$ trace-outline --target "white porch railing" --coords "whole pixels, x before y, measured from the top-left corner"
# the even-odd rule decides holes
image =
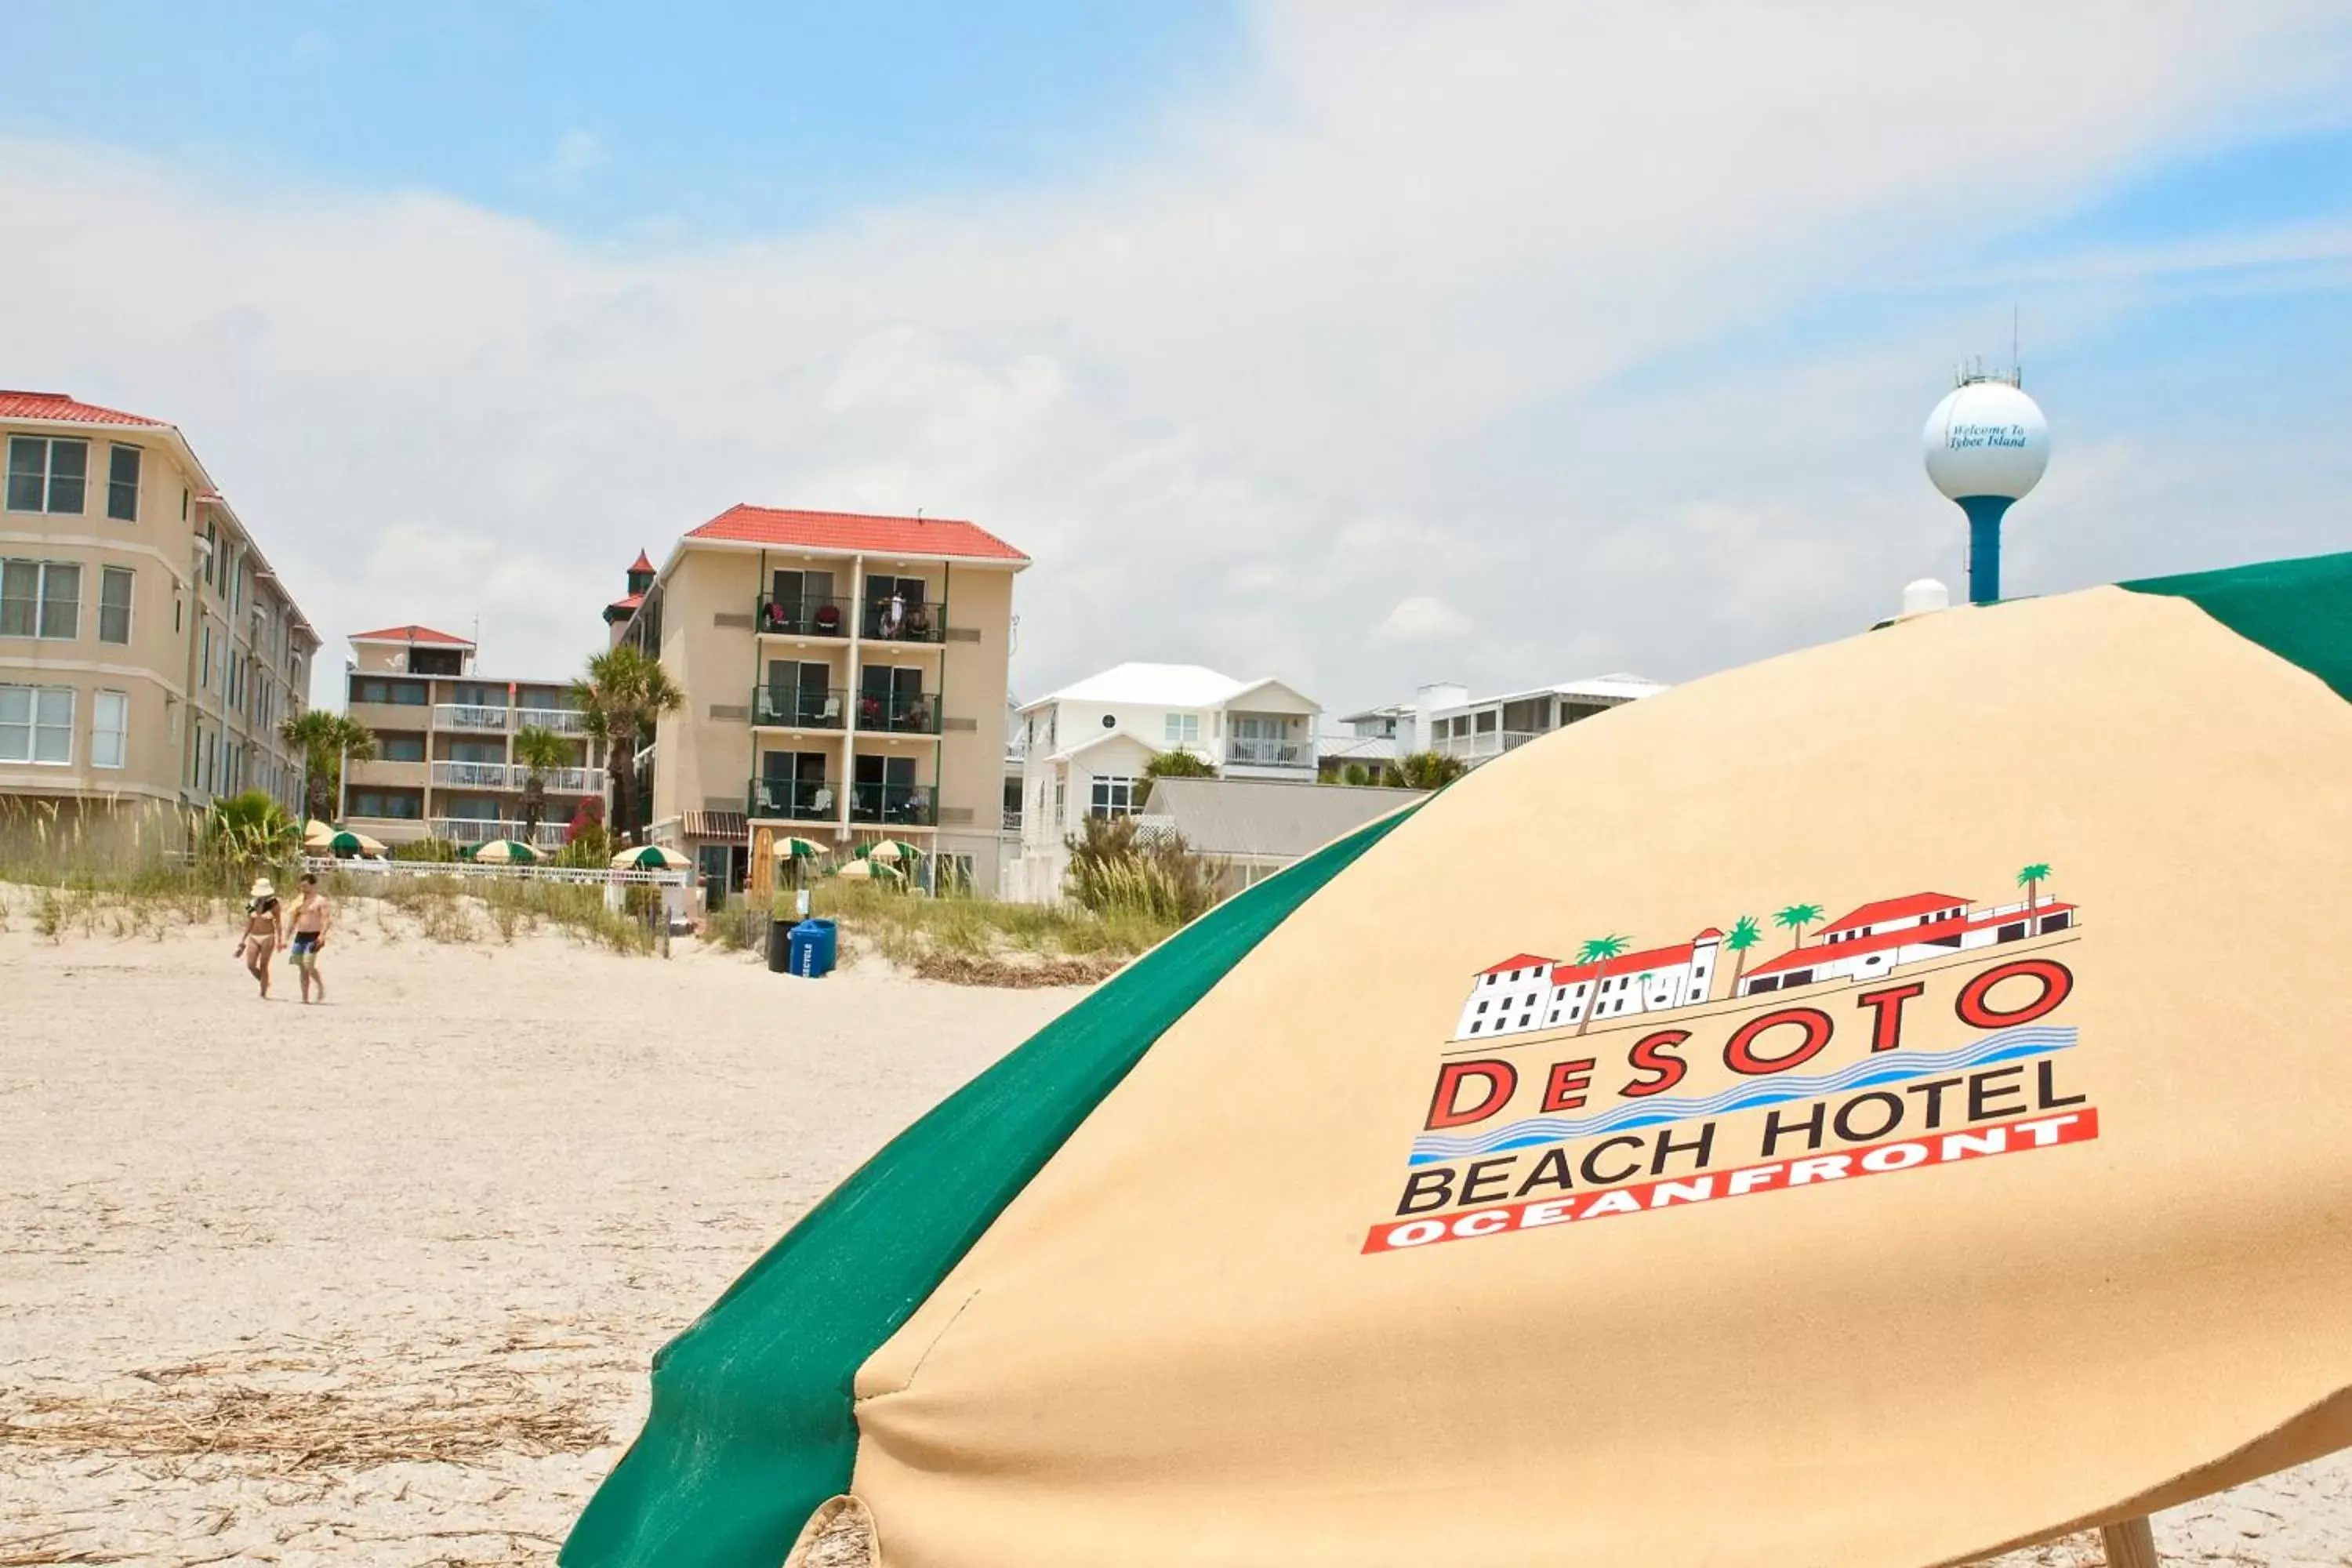
[[[1232,765],[1311,769],[1317,764],[1313,746],[1308,742],[1259,738],[1234,737],[1225,742],[1226,763]]]
[[[540,727],[560,734],[571,735],[584,734],[586,727],[584,714],[575,710],[523,708],[516,710],[517,727]]]
[[[1542,737],[1543,732],[1488,731],[1465,735],[1437,737],[1432,748],[1441,754],[1470,761],[1489,759]]]
[[[520,764],[446,761],[433,763],[432,781],[436,785],[520,791],[528,785],[530,769]],[[583,795],[599,793],[604,785],[604,769],[587,767],[564,767],[541,770],[542,786],[551,794]]]
[[[484,706],[448,704],[438,704],[433,709],[436,728],[506,731],[509,727],[510,710],[503,706]]]
[[[435,818],[428,821],[430,836],[462,845],[480,843],[501,837],[530,842],[536,847],[560,848],[569,822],[563,819],[542,821],[535,833],[526,839],[524,824],[520,821],[464,818]]]
[[[301,868],[319,874],[340,872],[359,877],[408,878],[451,877],[470,880],[520,880],[601,887],[646,885],[679,888],[689,886],[693,873],[688,869],[659,871],[629,868],[491,865],[467,861],[444,862],[349,858],[305,855]]]

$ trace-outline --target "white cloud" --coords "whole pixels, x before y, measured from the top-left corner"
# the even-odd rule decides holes
[[[56,387],[180,422],[323,629],[481,616],[487,657],[530,672],[567,673],[593,645],[625,563],[739,500],[971,516],[1028,549],[1018,684],[1034,690],[1130,657],[1183,659],[1294,679],[1334,706],[1390,700],[1427,678],[1424,643],[1366,635],[1386,606],[1463,605],[1447,667],[1475,686],[1520,686],[1621,667],[1673,678],[1864,624],[1913,576],[1957,574],[1958,525],[1916,474],[1916,432],[1945,365],[1993,335],[1944,291],[1900,328],[1752,364],[1725,345],[1850,291],[1896,291],[1944,275],[1956,248],[2062,213],[2116,175],[2341,93],[2344,50],[2288,11],[2256,7],[1565,7],[1530,4],[1280,5],[1257,13],[1254,78],[1169,127],[1160,153],[1084,186],[897,206],[760,245],[615,251],[433,195],[351,197],[226,188],[110,154],[21,142],[0,147],[0,203],[21,241],[0,249],[0,381]],[[2143,539],[2119,524],[2074,527],[2074,554],[2019,550],[2020,574],[2082,569],[2081,539]],[[593,170],[593,138],[558,150],[551,169]],[[2166,563],[2120,557],[2091,576]]]

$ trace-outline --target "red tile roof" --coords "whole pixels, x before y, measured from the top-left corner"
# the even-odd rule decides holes
[[[740,503],[685,535],[687,539],[719,540],[781,547],[874,554],[907,559],[942,558],[1026,563],[1029,558],[1004,542],[969,521],[766,508]]]
[[[604,614],[608,621],[625,619],[643,605],[646,595],[642,594],[632,594],[607,605]]]
[[[168,428],[167,422],[79,402],[67,394],[0,389],[0,418],[34,419],[103,425],[132,426]]]
[[[1969,900],[1962,897],[1937,892],[1921,892],[1864,904],[1838,920],[1818,928],[1818,934],[1824,937],[1829,933],[1898,920],[1914,919],[1949,908],[1965,909]]]
[[[646,552],[641,549],[639,555],[628,570],[631,573],[654,573],[656,569]]]
[[[470,640],[418,625],[411,624],[368,632],[353,634],[352,641],[427,643],[466,647],[473,646]]]
[[[1677,945],[1622,954],[1604,961],[1579,965],[1562,963],[1555,969],[1551,979],[1557,987],[1603,975],[1632,975],[1689,963],[1699,942],[1718,939],[1721,933],[1711,929],[1690,941]]]
[[[1479,972],[1481,975],[1501,973],[1526,967],[1540,967],[1555,964],[1559,961],[1548,957],[1525,953],[1520,953],[1502,961]]]
[[[1747,978],[1831,963],[1853,956],[1937,939],[1949,940],[1967,932],[1986,930],[2075,909],[2071,903],[2046,900],[2029,911],[2016,908],[1998,913],[1979,913],[1966,919],[1906,927],[1832,944],[1823,942],[1799,947],[1748,969]]]

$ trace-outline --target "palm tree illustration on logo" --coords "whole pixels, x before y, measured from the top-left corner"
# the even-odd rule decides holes
[[[1805,926],[1822,918],[1823,909],[1818,904],[1807,902],[1792,903],[1776,912],[1773,918],[1775,924],[1792,931],[1792,950],[1802,945],[1802,932]]]
[[[1587,940],[1580,949],[1577,961],[1579,964],[1598,964],[1592,983],[1592,990],[1580,1016],[1576,1033],[1580,1036],[1585,1032],[1599,1005],[1601,983],[1608,961],[1622,955],[1626,950],[1628,938],[1612,934],[1602,938]]]
[[[1762,940],[1760,927],[1754,917],[1744,915],[1737,920],[1725,940],[1725,946],[1735,954],[1735,971],[1730,983],[1730,994],[1736,996],[1744,973],[1747,952]]]
[[[2016,880],[2019,885],[2025,887],[2028,892],[2028,912],[2039,903],[2039,884],[2053,875],[2052,867],[2046,862],[2034,862],[2022,868],[2016,873]]]

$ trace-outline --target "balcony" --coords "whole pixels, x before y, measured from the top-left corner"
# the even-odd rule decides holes
[[[851,601],[841,598],[794,597],[780,599],[764,594],[756,599],[753,626],[761,635],[831,637],[845,637],[852,623]]]
[[[578,710],[522,708],[516,710],[517,727],[538,727],[561,735],[579,735],[586,733],[586,715]]]
[[[446,761],[432,763],[432,782],[437,786],[482,788],[520,791],[527,786],[530,770],[520,764]],[[601,792],[605,770],[593,767],[562,767],[541,770],[542,787],[550,794],[584,795]]]
[[[779,779],[752,779],[748,785],[746,816],[755,819],[808,822],[829,822],[836,820],[837,796],[834,786],[827,782]]]
[[[433,710],[433,723],[436,728],[506,732],[510,727],[511,710],[503,706],[480,706],[448,704],[436,704]]]
[[[753,726],[801,729],[839,730],[844,727],[847,696],[845,689],[799,687],[762,686],[754,689],[750,708]]]
[[[937,809],[930,786],[856,783],[851,786],[851,822],[863,826],[936,826]]]
[[[1433,738],[1432,749],[1438,753],[1473,763],[1487,760],[1542,737],[1543,731],[1485,731],[1464,735],[1453,735]]]
[[[1312,772],[1317,762],[1314,745],[1310,741],[1302,740],[1233,737],[1225,742],[1225,763],[1230,766],[1291,768]]]
[[[860,627],[861,637],[866,640],[926,644],[944,642],[946,623],[945,601],[926,604],[902,609],[894,622],[887,601],[866,605]]]
[[[860,695],[856,707],[859,731],[886,734],[932,735],[940,732],[940,716],[936,696],[926,694],[898,695],[869,692]]]

